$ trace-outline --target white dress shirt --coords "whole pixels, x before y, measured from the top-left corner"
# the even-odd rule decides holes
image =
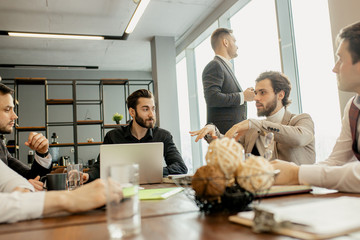
[[[34,156],[35,161],[36,161],[43,167],[49,169],[51,165],[52,161],[52,157],[51,154],[49,154],[45,157],[44,158],[39,156],[36,153]]]
[[[233,67],[233,65],[229,60],[224,57],[220,55],[215,55],[218,56],[220,58],[227,64],[234,74],[235,75]],[[239,92],[240,96],[240,105],[243,105],[244,103],[244,94],[243,92]]]
[[[353,97],[348,102],[344,110],[344,116],[342,120],[342,126],[341,131],[331,154],[326,160],[315,165],[301,165],[299,171],[299,182],[302,184],[306,184],[339,190],[345,192],[353,192],[360,193],[360,161],[355,156],[352,150],[352,138],[349,119],[349,111]],[[357,130],[358,150],[360,142],[359,136],[360,128],[360,121],[358,121]],[[354,103],[360,110],[360,97],[357,94]]]
[[[26,179],[19,175],[11,169],[2,161],[0,161],[0,223],[7,222],[15,222],[17,221],[38,218],[42,215],[43,211],[44,204],[45,198],[45,192],[37,192],[23,193],[18,191],[12,192],[15,187],[20,187],[30,189],[31,191],[35,191],[33,187]]]

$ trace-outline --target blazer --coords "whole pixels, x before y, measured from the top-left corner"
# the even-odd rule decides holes
[[[220,57],[216,56],[204,69],[202,76],[204,95],[207,106],[207,123],[212,123],[217,126],[221,133],[224,134],[235,124],[246,119],[247,117],[247,106],[246,102],[242,105],[240,105],[240,96],[239,92],[243,92],[231,68]]]
[[[314,124],[310,115],[305,113],[297,115],[293,114],[286,110],[281,123],[275,123],[265,120],[257,120],[253,121],[250,119],[252,126],[238,141],[243,145],[245,153],[251,153],[260,135],[264,135],[268,132],[274,132],[274,150],[271,159],[280,159],[286,161],[293,162],[298,165],[303,164],[311,164],[315,163],[316,156],[315,149]],[[259,154],[263,156],[265,152],[265,146],[257,146]],[[209,142],[212,140],[210,135],[205,137],[205,140]],[[222,137],[217,128],[216,133],[217,137]]]
[[[45,168],[39,164],[35,159],[32,164],[31,168],[30,168],[19,160],[11,156],[6,147],[3,143],[4,142],[0,141],[0,157],[3,162],[20,175],[27,179],[32,179],[39,175],[39,176],[43,176],[51,172],[52,168],[52,163],[49,169]]]
[[[239,142],[244,146],[245,153],[251,153],[255,145],[257,138],[262,134],[269,132],[273,132],[274,136],[274,149],[272,159],[279,159],[291,162],[293,162],[298,165],[303,164],[311,164],[315,163],[316,156],[315,149],[314,124],[310,115],[305,113],[297,115],[293,114],[286,110],[283,118],[281,124],[263,120],[251,122],[255,126],[248,130],[246,134],[240,138]],[[258,150],[262,156],[265,151],[265,146],[257,146]]]

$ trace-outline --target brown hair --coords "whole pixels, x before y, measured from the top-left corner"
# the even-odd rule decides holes
[[[14,90],[5,85],[1,83],[0,84],[0,93],[4,95],[7,94],[13,94]]]
[[[212,33],[211,38],[211,45],[214,51],[218,45],[219,40],[225,35],[231,35],[233,31],[231,29],[223,28],[218,28]]]
[[[138,99],[141,98],[153,98],[153,94],[148,90],[144,89],[140,89],[134,92],[130,95],[129,95],[127,99],[127,103],[128,109],[131,108],[135,109],[136,111],[136,107],[138,103]]]
[[[271,81],[272,87],[275,93],[276,94],[283,90],[285,94],[284,98],[282,99],[282,103],[285,107],[291,103],[291,100],[288,99],[291,91],[291,84],[287,76],[282,73],[274,71],[268,71],[260,74],[258,78],[254,81],[259,82],[265,79],[269,79]]]
[[[349,43],[348,51],[349,51],[352,57],[352,63],[354,64],[360,61],[360,22],[357,22],[342,29],[339,34],[338,36],[338,40],[347,40]]]

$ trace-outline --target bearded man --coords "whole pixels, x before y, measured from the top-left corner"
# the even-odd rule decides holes
[[[245,120],[235,125],[226,132],[225,137],[235,137],[244,147],[246,153],[263,156],[268,149],[272,151],[271,159],[280,159],[292,162],[296,164],[310,164],[315,162],[315,151],[314,124],[309,114],[304,113],[299,115],[290,113],[286,107],[292,102],[288,99],[291,91],[291,85],[289,80],[283,73],[272,71],[262,73],[256,80],[255,95],[256,106],[258,117],[263,116],[267,118],[263,120],[251,119]],[[221,136],[215,125],[208,124],[202,130],[190,132],[191,136],[197,136],[196,143],[199,139],[204,138],[209,142],[214,138],[221,137]],[[274,140],[269,146],[265,147],[265,135],[270,132],[274,133]]]
[[[129,113],[133,120],[126,126],[121,126],[108,132],[105,137],[103,144],[116,144],[137,143],[160,142],[164,143],[164,158],[167,166],[163,168],[163,175],[166,176],[170,174],[187,174],[187,168],[182,158],[173,141],[173,138],[170,132],[155,126],[156,120],[156,111],[153,94],[149,90],[141,89],[132,93],[127,99],[127,104]],[[84,174],[84,181],[91,181],[99,177],[100,173],[100,159],[98,156],[98,161],[92,166],[87,174]]]

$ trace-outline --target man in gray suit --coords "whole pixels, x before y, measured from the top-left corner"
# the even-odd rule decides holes
[[[237,57],[237,51],[236,40],[232,33],[232,30],[224,28],[219,28],[213,32],[211,38],[211,44],[216,56],[205,68],[202,75],[204,94],[207,106],[207,123],[212,123],[216,125],[223,134],[235,124],[244,120],[247,118],[247,101],[253,101],[254,95],[253,88],[249,88],[243,91],[238,82],[234,74],[230,60]]]
[[[258,116],[266,116],[265,120],[249,119],[234,125],[225,135],[225,137],[235,137],[244,147],[245,153],[264,156],[266,151],[265,144],[265,134],[271,132],[274,134],[274,142],[267,149],[273,152],[269,159],[280,159],[289,161],[298,164],[311,164],[315,162],[315,151],[314,124],[309,114],[304,113],[296,115],[289,112],[286,107],[292,102],[288,99],[291,89],[290,80],[283,74],[278,72],[271,71],[262,73],[256,80],[255,98]],[[213,139],[221,136],[219,132],[214,125],[210,124],[198,131],[191,132],[192,136],[198,135],[195,141],[205,137],[208,142]]]

